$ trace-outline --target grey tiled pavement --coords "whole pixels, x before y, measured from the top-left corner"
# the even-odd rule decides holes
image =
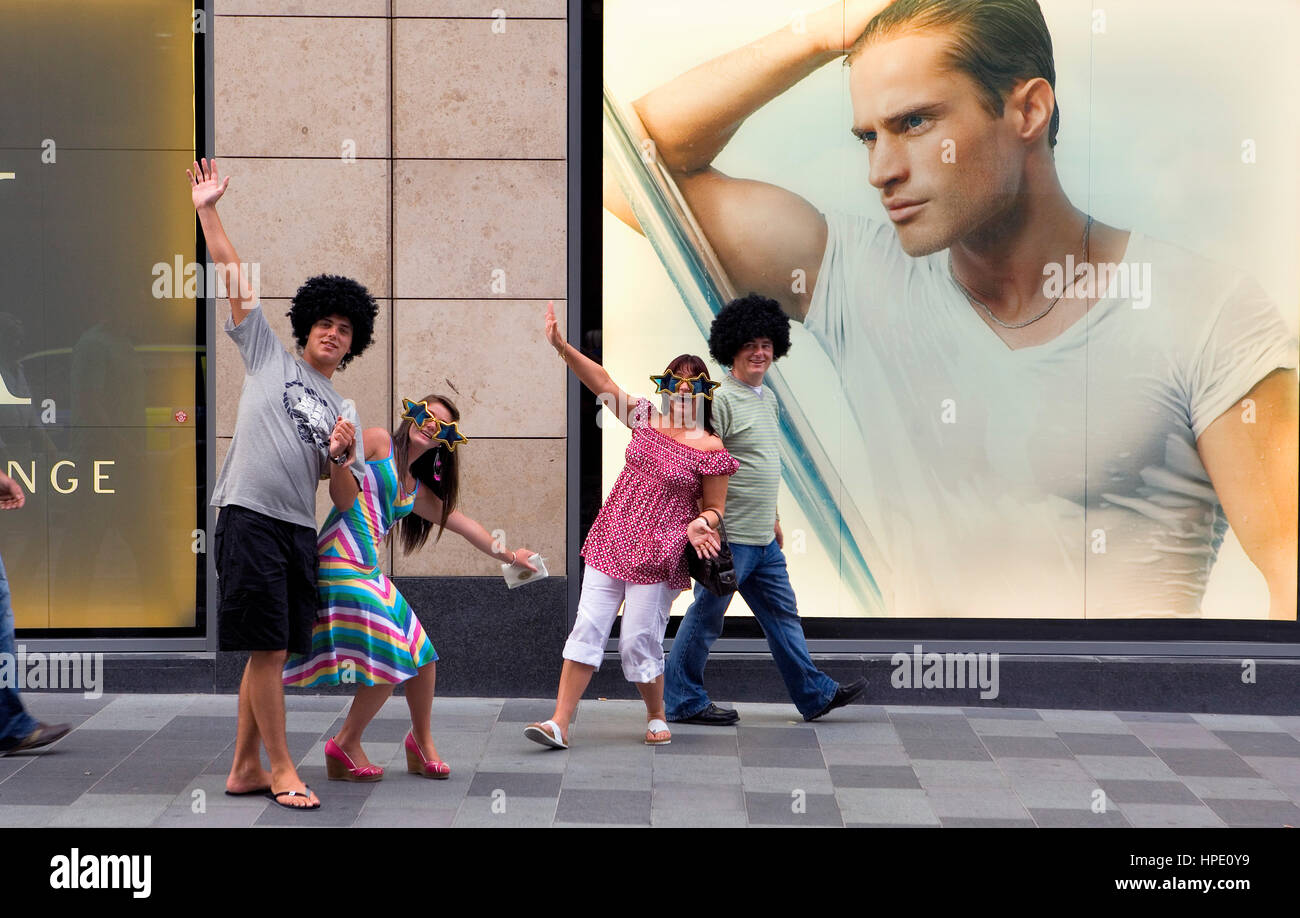
[[[390,772],[379,784],[327,782],[323,757],[324,742],[339,726],[350,699],[342,696],[288,696],[288,741],[304,778],[324,801],[320,812],[288,812],[261,798],[229,798],[222,793],[233,750],[235,698],[228,695],[121,695],[89,700],[77,695],[26,693],[29,710],[43,721],[72,721],[76,730],[59,745],[41,754],[0,758],[0,827],[65,826],[487,826],[844,826],[1023,827],[1300,826],[1300,718],[1211,714],[850,706],[815,724],[804,724],[786,704],[739,704],[741,725],[722,728],[675,724],[672,744],[656,748],[641,743],[644,709],[639,702],[587,700],[581,704],[568,751],[549,751],[523,738],[523,724],[550,716],[551,701],[449,698],[434,702],[434,733],[441,756],[453,766],[450,781],[429,781],[407,774],[401,742],[409,725],[404,700],[391,699],[367,732],[366,753]]]

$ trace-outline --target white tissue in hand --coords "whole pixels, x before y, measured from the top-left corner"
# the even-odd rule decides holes
[[[502,564],[502,573],[508,588],[512,589],[545,578],[549,576],[543,557],[539,554],[533,554],[530,560],[537,569],[536,573],[521,565]]]

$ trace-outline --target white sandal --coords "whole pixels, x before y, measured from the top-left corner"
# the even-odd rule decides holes
[[[524,736],[534,742],[554,749],[565,749],[569,748],[563,737],[563,733],[556,722],[552,720],[547,720],[537,724],[529,724],[524,731]],[[549,725],[551,732],[545,730]]]
[[[645,745],[666,745],[671,743],[671,735],[668,724],[661,719],[656,718],[649,721],[646,726],[646,734]],[[653,734],[657,734],[662,732],[666,732],[670,734],[667,739],[656,740],[650,738]]]

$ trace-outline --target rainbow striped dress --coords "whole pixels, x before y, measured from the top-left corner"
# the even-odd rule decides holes
[[[283,675],[284,686],[310,687],[341,684],[373,685],[399,683],[416,675],[417,669],[439,658],[415,614],[380,567],[380,546],[391,527],[414,509],[415,493],[405,494],[401,489],[390,442],[389,458],[367,462],[365,478],[354,505],[346,512],[331,510],[318,537],[318,611],[312,637],[312,649],[309,655],[290,654]]]

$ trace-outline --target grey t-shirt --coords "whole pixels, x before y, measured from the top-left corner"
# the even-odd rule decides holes
[[[946,251],[915,258],[905,253],[891,224],[859,215],[828,212],[828,242],[804,325],[825,349],[843,390],[842,418],[855,420],[867,447],[853,473],[863,483],[859,508],[884,557],[880,585],[891,615],[900,617],[1129,618],[1197,615],[1227,526],[1224,510],[1197,448],[1203,432],[1228,411],[1241,418],[1243,398],[1273,370],[1297,367],[1296,339],[1261,287],[1241,272],[1136,232],[1095,305],[1081,319],[1044,344],[1011,350],[997,337],[952,281]],[[1255,457],[1241,456],[1232,473],[1254,467]]]
[[[346,405],[327,378],[287,351],[267,323],[259,304],[236,326],[229,317],[224,328],[237,345],[246,367],[233,440],[216,482],[212,503],[216,508],[234,504],[281,520],[316,529],[315,498],[320,479],[329,472],[328,443],[337,417],[342,416],[357,426],[357,447],[351,469],[359,484],[365,475],[360,422],[350,400]]]

